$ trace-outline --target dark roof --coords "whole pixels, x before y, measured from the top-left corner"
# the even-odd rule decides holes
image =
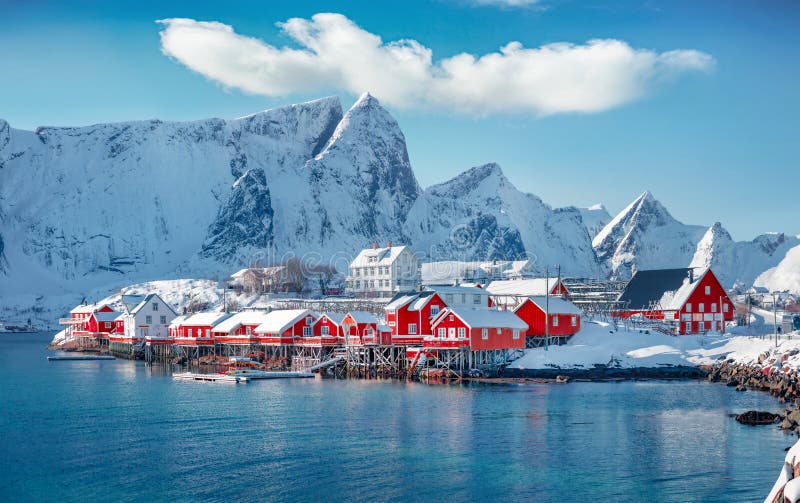
[[[628,303],[622,308],[633,310],[645,310],[650,308],[661,299],[666,292],[675,291],[680,288],[692,269],[688,268],[678,268],[674,269],[662,269],[637,271],[617,300]]]

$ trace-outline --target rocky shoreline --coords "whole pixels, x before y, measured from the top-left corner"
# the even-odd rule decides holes
[[[632,379],[703,379],[707,377],[709,369],[703,367],[691,366],[634,367],[620,367],[601,365],[596,365],[590,368],[576,368],[528,369],[504,368],[499,377],[515,379],[555,379],[561,375],[573,380],[581,380],[602,381]]]

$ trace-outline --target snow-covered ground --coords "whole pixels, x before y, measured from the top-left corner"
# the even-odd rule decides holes
[[[527,349],[524,356],[511,364],[511,368],[528,369],[590,369],[597,365],[608,365],[624,368],[655,368],[669,366],[688,366],[709,365],[721,359],[732,358],[741,363],[757,363],[759,355],[768,351],[784,354],[796,349],[800,351],[800,333],[796,333],[791,337],[781,336],[776,349],[774,338],[743,335],[705,335],[671,336],[658,333],[644,333],[614,329],[611,325],[601,322],[586,322],[581,330],[565,346],[551,346],[547,352],[543,348]],[[786,359],[786,364],[794,368],[800,368],[800,353]]]

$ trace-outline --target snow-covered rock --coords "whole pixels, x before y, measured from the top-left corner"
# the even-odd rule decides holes
[[[596,204],[586,208],[579,208],[583,222],[590,236],[593,238],[611,221],[612,218],[603,204]]]
[[[800,245],[791,248],[786,254],[784,258],[774,267],[767,270],[759,276],[755,281],[755,286],[763,286],[767,288],[771,291],[782,291],[787,290],[794,293],[800,293]]]
[[[579,276],[595,276],[598,271],[596,259],[579,211],[575,208],[553,209],[536,196],[519,191],[505,176],[498,164],[488,164],[472,168],[447,182],[430,187],[424,191],[410,211],[406,223],[406,234],[414,237],[414,250],[433,260],[455,259],[464,261],[487,260],[511,260],[532,259],[535,271],[542,272],[547,265],[561,264],[564,274]]]
[[[613,278],[628,279],[638,270],[683,267],[691,262],[698,242],[702,237],[706,229],[701,226],[684,224],[676,220],[656,198],[647,190],[618,214],[594,237],[592,244],[599,260]]]
[[[737,284],[745,288],[750,287],[758,276],[766,270],[776,266],[792,247],[800,244],[800,240],[794,236],[787,236],[782,233],[770,233],[761,235],[750,241],[735,242],[729,234],[718,221],[709,228],[697,245],[690,267],[706,268],[711,267],[724,286],[730,288]]]

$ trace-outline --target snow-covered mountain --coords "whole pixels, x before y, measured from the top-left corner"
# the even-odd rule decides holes
[[[664,206],[647,191],[637,198],[610,221],[594,238],[592,244],[601,264],[612,278],[627,279],[637,270],[664,268],[684,267],[692,261],[695,250],[706,229],[701,226],[684,224],[674,219]]]
[[[697,245],[690,267],[712,267],[720,281],[727,287],[739,286],[745,288],[751,286],[756,278],[763,272],[777,265],[787,254],[792,247],[800,244],[800,240],[794,236],[787,236],[782,233],[770,233],[761,235],[750,241],[735,242],[729,234],[718,221],[709,228]]]
[[[406,234],[414,237],[414,249],[433,260],[508,260],[533,259],[536,270],[543,272],[545,266],[560,264],[565,273],[576,276],[596,276],[598,268],[591,242],[578,210],[574,208],[553,209],[536,196],[519,191],[505,176],[498,164],[488,164],[473,168],[446,182],[427,188],[411,209],[406,222]]]
[[[61,295],[67,298],[102,287],[112,290],[133,283],[163,278],[219,276],[258,259],[267,262],[292,254],[316,253],[323,260],[334,256],[341,267],[355,251],[375,240],[409,243],[416,251],[434,251],[439,259],[479,259],[536,257],[538,264],[562,264],[566,274],[596,273],[596,261],[578,209],[552,209],[537,197],[517,191],[496,165],[473,169],[452,181],[421,191],[411,167],[403,133],[394,118],[369,94],[364,95],[345,113],[336,97],[270,110],[234,120],[211,119],[187,122],[142,121],[71,128],[42,127],[34,131],[17,130],[0,120],[0,296],[24,296]]]
[[[792,248],[787,252],[782,260],[774,267],[769,269],[757,277],[755,281],[755,286],[763,286],[772,291],[782,291],[787,290],[794,293],[800,293],[800,245]]]
[[[604,205],[598,203],[587,208],[579,208],[579,210],[585,226],[590,236],[593,238],[611,221],[612,217],[608,212]]]

